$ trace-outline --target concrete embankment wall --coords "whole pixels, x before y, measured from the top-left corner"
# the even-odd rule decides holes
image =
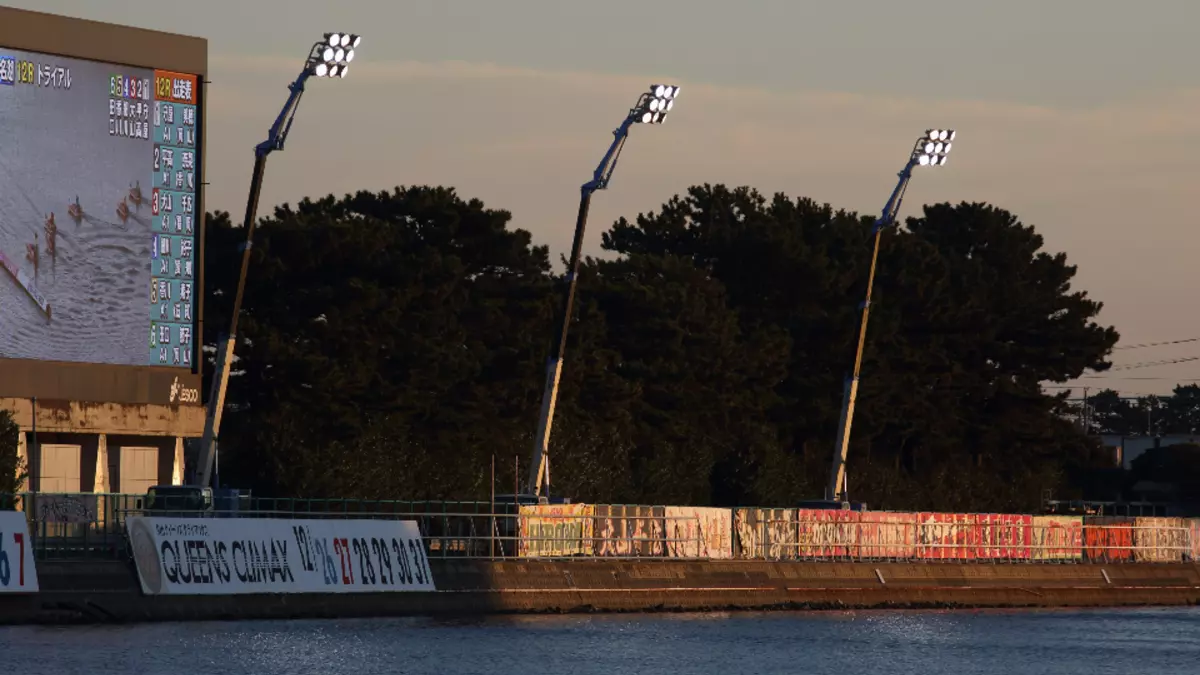
[[[817,563],[749,561],[706,562],[570,561],[565,562],[430,560],[439,591],[410,593],[199,596],[142,596],[131,562],[42,563],[38,566],[42,592],[36,595],[0,597],[0,623],[106,622],[272,618],[312,618],[532,612],[665,611],[918,607],[1074,607],[1200,604],[1200,565],[1183,563],[1106,565],[1093,564]]]

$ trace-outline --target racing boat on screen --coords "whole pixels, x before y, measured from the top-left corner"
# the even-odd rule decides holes
[[[49,318],[51,317],[51,309],[47,301],[38,290],[33,279],[0,251],[0,268],[4,269],[30,297],[44,314]],[[28,245],[35,249],[36,245]]]
[[[54,214],[50,213],[45,222],[44,227],[46,242],[46,251],[52,258],[56,258],[56,244],[57,226],[55,220]]]
[[[75,201],[68,206],[68,215],[78,223],[82,220],[83,214],[78,196],[76,196]]]
[[[128,198],[136,207],[140,207],[143,202],[143,195],[140,186],[140,180],[135,185],[131,186],[128,194]]]
[[[123,197],[121,201],[118,203],[116,211],[118,216],[123,223],[127,221],[130,212],[128,207],[127,198]]]

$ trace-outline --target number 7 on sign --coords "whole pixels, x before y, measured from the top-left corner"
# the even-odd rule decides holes
[[[24,572],[24,550],[25,546],[24,541],[24,533],[14,533],[13,535],[15,543],[17,544],[19,549],[18,556],[19,563],[18,567],[19,573],[19,586],[24,587],[25,583]]]

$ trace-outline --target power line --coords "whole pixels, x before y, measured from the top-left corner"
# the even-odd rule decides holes
[[[1118,366],[1110,368],[1108,372],[1123,371],[1167,365],[1171,365],[1196,361],[1200,361],[1200,357],[1186,357],[1177,359],[1168,359],[1156,361],[1150,361]]]
[[[1122,350],[1148,348],[1173,345],[1200,342],[1200,337],[1194,337],[1185,339],[1138,344],[1113,347],[1114,351]]]
[[[1160,376],[1123,376],[1089,375],[1084,375],[1077,379],[1107,380],[1120,381],[1167,381],[1179,383],[1200,383],[1200,379],[1192,378],[1184,378]]]

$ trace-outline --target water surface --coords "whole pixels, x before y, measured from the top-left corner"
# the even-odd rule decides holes
[[[10,672],[22,674],[91,675],[100,673],[317,675],[569,673],[573,675],[677,674],[684,675],[818,674],[857,675],[916,673],[923,675],[1099,675],[1103,674],[1194,675],[1200,672],[1200,609],[1145,609],[1120,611],[747,613],[511,617],[456,621],[421,619],[161,624],[116,627],[0,628],[0,648]]]

